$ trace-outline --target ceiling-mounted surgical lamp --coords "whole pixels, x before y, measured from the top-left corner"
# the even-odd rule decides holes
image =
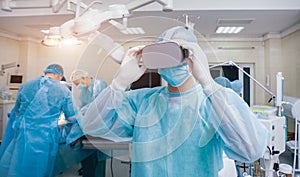
[[[72,35],[78,37],[87,37],[98,30],[101,26],[102,22],[114,19],[125,18],[131,14],[128,12],[137,9],[153,2],[157,2],[163,6],[163,11],[173,11],[173,0],[137,0],[133,1],[126,5],[122,4],[117,4],[109,5],[108,10],[104,11],[97,10],[91,8],[92,3],[86,7],[82,13],[79,12],[82,2],[79,0],[79,3],[77,2],[76,18],[66,22],[61,26],[62,36],[63,37]],[[119,22],[111,21],[111,23],[116,27],[124,34],[144,34],[143,29],[137,27],[133,28],[129,28],[123,24],[116,24]],[[97,3],[101,2],[95,1],[93,2]]]
[[[44,45],[50,47],[58,46],[60,43],[62,39],[61,35],[60,34],[60,28],[58,27],[51,27],[48,32],[49,33],[45,32],[46,33],[43,40],[40,42]]]
[[[114,4],[116,5],[111,5],[109,6],[109,10],[103,12],[99,10],[90,8],[87,10],[80,16],[74,19],[68,21],[61,25],[60,29],[61,31],[61,36],[64,37],[72,36],[79,37],[86,37],[97,31],[101,26],[101,23],[108,20],[112,19],[121,18],[128,16],[129,14],[128,10],[127,10],[125,5],[119,4]]]
[[[48,31],[44,31],[44,30],[41,32],[45,33],[44,39],[40,42],[44,45],[50,47],[54,47],[62,45],[78,45],[82,43],[83,42],[77,39],[77,38],[73,36],[63,37],[62,36],[61,28],[59,27],[51,27]]]
[[[58,12],[60,8],[65,2],[69,3],[73,3],[77,5],[76,10],[75,18],[66,22],[59,27],[59,33],[56,31],[55,35],[50,33],[46,35],[42,43],[43,44],[49,46],[55,46],[59,44],[62,39],[70,38],[74,38],[74,37],[85,40],[90,38],[101,26],[101,23],[105,21],[112,20],[109,22],[116,27],[124,34],[143,34],[145,33],[143,29],[139,27],[129,28],[127,26],[127,21],[124,26],[124,20],[128,19],[126,18],[130,13],[128,12],[144,6],[153,2],[157,2],[163,6],[163,11],[173,11],[173,0],[137,0],[133,1],[126,5],[122,4],[116,4],[110,5],[106,11],[101,11],[96,9],[92,9],[91,6],[96,3],[102,3],[99,1],[93,1],[90,5],[86,6],[81,0],[52,0],[52,6],[55,6],[55,10]],[[123,19],[123,25],[113,20],[114,19],[123,18]],[[80,14],[80,8],[85,9]]]

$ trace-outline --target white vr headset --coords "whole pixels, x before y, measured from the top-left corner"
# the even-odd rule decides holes
[[[142,59],[143,63],[147,68],[152,69],[167,68],[179,66],[183,63],[184,59],[188,57],[189,55],[189,50],[184,48],[176,43],[177,42],[162,42],[164,43],[160,43],[152,44],[147,46],[142,49]]]

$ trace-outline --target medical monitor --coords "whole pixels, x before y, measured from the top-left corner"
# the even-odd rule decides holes
[[[7,83],[9,87],[20,87],[22,85],[23,81],[23,75],[19,74],[8,74]]]

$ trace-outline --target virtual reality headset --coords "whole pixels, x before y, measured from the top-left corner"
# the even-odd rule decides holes
[[[176,43],[177,42],[162,42],[164,43],[159,43],[148,45],[142,49],[142,59],[143,63],[146,67],[150,69],[169,68],[178,66],[182,65],[183,61],[189,56],[189,50],[184,48]]]

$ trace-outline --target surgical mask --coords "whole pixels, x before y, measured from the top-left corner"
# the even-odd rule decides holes
[[[80,83],[81,84],[78,84],[77,88],[81,90],[82,89],[86,88],[86,86]]]
[[[172,68],[166,68],[158,69],[158,72],[164,80],[168,82],[171,86],[176,87],[182,85],[191,75],[190,71],[189,73],[188,65],[186,64],[184,65],[179,66]]]

